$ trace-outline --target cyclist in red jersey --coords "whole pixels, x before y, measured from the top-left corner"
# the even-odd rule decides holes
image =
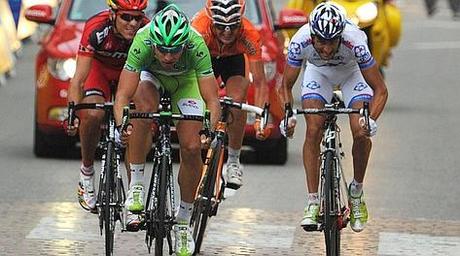
[[[83,103],[101,103],[113,100],[114,90],[111,85],[116,85],[121,71],[126,60],[129,48],[138,29],[149,22],[142,11],[147,7],[148,0],[106,0],[110,8],[99,13],[87,20],[81,40],[77,56],[76,72],[70,82],[68,102]],[[104,112],[99,110],[82,110],[80,114],[81,120],[76,119],[73,124],[68,124],[67,133],[73,137],[79,131],[81,146],[82,163],[80,169],[80,179],[78,187],[78,197],[80,205],[86,210],[95,212],[96,198],[94,188],[94,170],[93,166],[96,150],[100,137],[100,126],[103,122]]]
[[[259,33],[248,19],[243,16],[245,5],[245,0],[207,0],[206,7],[194,16],[191,24],[203,37],[211,53],[213,69],[216,77],[220,77],[226,88],[226,93],[236,101],[242,102],[246,101],[247,90],[250,83],[246,65],[248,65],[256,88],[255,97],[255,104],[262,107],[268,100],[268,93],[269,89],[266,81],[261,54],[261,43]],[[229,138],[227,167],[225,171],[226,181],[228,187],[236,189],[242,185],[242,178],[243,172],[239,159],[246,121],[246,112],[238,110],[232,110],[234,120],[228,127]],[[269,135],[270,129],[260,130],[260,118],[257,118],[255,125],[257,139],[264,139]]]

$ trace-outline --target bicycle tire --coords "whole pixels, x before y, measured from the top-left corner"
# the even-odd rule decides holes
[[[336,194],[336,186],[333,184],[338,184],[334,180],[334,175],[336,166],[333,152],[327,151],[325,156],[324,173],[325,177],[324,190],[325,194],[324,227],[323,233],[324,232],[326,248],[326,256],[336,256],[340,255],[340,231],[338,227],[338,218],[339,206],[337,205]]]
[[[195,242],[195,249],[194,254],[198,254],[200,251],[209,218],[212,216],[212,201],[211,201],[214,196],[214,192],[216,184],[217,175],[219,172],[219,168],[222,168],[224,150],[222,141],[218,141],[216,145],[212,150],[210,158],[211,159],[206,171],[207,175],[202,181],[203,185],[200,190],[199,195],[203,198],[207,199],[198,200],[196,203],[196,207],[194,207],[194,213],[191,215],[194,216],[192,225],[193,227],[193,235]],[[216,200],[218,199],[216,195]]]
[[[158,158],[153,158],[153,166],[152,173],[148,190],[146,203],[145,208],[146,209],[145,216],[145,224],[146,234],[145,241],[147,245],[149,254],[151,253],[151,248],[153,241],[155,237],[155,222],[154,224],[155,213],[156,201],[154,202],[151,197],[156,198],[156,188],[154,188],[154,184],[158,184],[159,183],[154,181],[157,179],[157,175],[155,175],[159,173],[159,162]]]
[[[160,177],[158,187],[157,204],[155,218],[156,223],[155,240],[155,256],[163,256],[163,249],[164,239],[166,236],[166,197],[168,181],[168,174],[170,166],[169,165],[169,159],[167,155],[163,155],[161,159],[160,166]]]
[[[105,175],[104,192],[105,196],[104,201],[104,214],[105,244],[105,251],[107,256],[111,255],[113,254],[114,238],[114,229],[115,223],[114,208],[110,206],[113,201],[113,195],[114,181],[113,177],[114,159],[114,144],[111,142],[107,142],[107,148],[106,157],[104,171]]]

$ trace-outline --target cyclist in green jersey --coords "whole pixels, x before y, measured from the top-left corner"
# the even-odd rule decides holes
[[[217,85],[213,72],[210,55],[203,38],[194,30],[190,28],[189,20],[183,12],[175,5],[171,4],[153,16],[151,23],[139,30],[129,51],[128,57],[120,77],[115,103],[115,113],[117,124],[121,125],[122,110],[132,99],[135,103],[137,111],[157,111],[161,89],[170,92],[172,103],[172,112],[188,115],[203,116],[205,108],[211,111],[211,125],[214,127],[220,114],[220,105],[218,100]],[[180,157],[179,182],[181,198],[180,207],[176,219],[178,223],[175,227],[176,235],[176,255],[191,255],[194,250],[194,242],[189,228],[189,224],[196,189],[198,185],[202,166],[201,153],[201,143],[199,134],[203,123],[191,120],[183,120],[176,123],[176,128],[180,146]],[[129,135],[128,156],[131,173],[128,196],[125,205],[131,213],[137,213],[142,211],[144,207],[144,167],[147,153],[151,146],[151,121],[132,120],[133,129],[118,135],[122,142],[126,142]],[[138,219],[128,218],[127,228],[135,231],[139,223]]]

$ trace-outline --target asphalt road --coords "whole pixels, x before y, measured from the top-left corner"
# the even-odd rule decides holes
[[[368,228],[362,234],[354,234],[347,229],[344,233],[344,255],[460,255],[460,189],[459,166],[460,138],[457,134],[460,121],[458,116],[460,88],[458,59],[460,59],[460,22],[453,22],[444,2],[440,2],[440,12],[431,19],[426,19],[421,0],[399,1],[404,14],[403,36],[399,46],[394,50],[390,65],[386,70],[386,79],[390,96],[385,110],[379,121],[378,135],[373,139],[373,149],[364,188],[371,219]],[[9,80],[7,86],[0,88],[0,221],[0,225],[4,230],[0,234],[0,255],[102,255],[103,241],[98,234],[96,216],[83,213],[78,207],[75,195],[78,175],[79,161],[70,159],[38,159],[32,154],[34,82],[34,58],[38,47],[30,42],[25,46],[17,67],[17,76]],[[305,186],[301,155],[304,125],[301,120],[294,139],[290,141],[289,160],[285,166],[245,165],[245,185],[234,195],[228,198],[220,209],[219,215],[213,220],[204,249],[210,255],[216,252],[220,255],[321,255],[323,239],[320,233],[311,235],[301,231],[298,227],[305,201]],[[118,255],[147,254],[143,241],[143,234],[118,234],[116,251]],[[348,180],[351,180],[351,142],[347,122],[342,120],[343,142],[347,156],[344,164]]]

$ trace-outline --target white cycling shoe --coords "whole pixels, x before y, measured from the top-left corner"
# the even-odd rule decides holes
[[[243,169],[241,165],[242,164],[234,163],[228,163],[224,175],[226,183],[226,187],[237,190],[236,189],[240,188],[243,184],[243,179],[242,181],[243,175]]]

